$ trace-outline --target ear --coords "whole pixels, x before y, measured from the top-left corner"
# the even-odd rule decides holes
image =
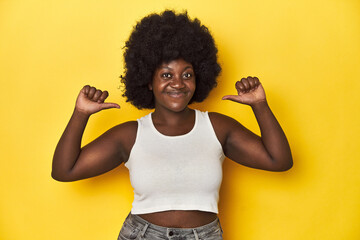
[[[149,81],[148,86],[149,90],[152,91],[153,89],[151,81],[150,83]]]

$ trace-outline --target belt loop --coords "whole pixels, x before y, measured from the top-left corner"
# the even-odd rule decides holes
[[[195,236],[195,240],[199,240],[199,238],[196,230],[194,229],[193,228],[193,232]]]
[[[146,231],[149,225],[149,224],[146,223],[144,227],[141,232],[141,237],[144,237]]]

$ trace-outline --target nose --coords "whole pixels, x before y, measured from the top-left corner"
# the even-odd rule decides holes
[[[170,84],[171,87],[177,89],[181,89],[185,87],[184,80],[179,76],[174,76]]]

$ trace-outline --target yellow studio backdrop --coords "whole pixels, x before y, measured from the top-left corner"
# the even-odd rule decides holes
[[[190,16],[199,18],[213,32],[219,51],[219,57],[223,70],[218,86],[204,103],[193,105],[201,110],[216,111],[233,117],[255,132],[260,133],[250,107],[221,100],[222,95],[235,93],[234,83],[243,77],[256,76],[262,81],[271,107],[286,132],[294,156],[294,166],[289,172],[275,173],[247,168],[226,159],[224,163],[224,175],[220,199],[220,217],[224,231],[224,239],[258,240],[349,239],[360,239],[360,156],[359,152],[360,30],[360,2],[356,0],[331,0],[293,1],[283,0],[195,1],[191,0],[175,1],[114,1],[77,0],[73,1],[32,1],[0,0],[0,77],[1,81],[0,156],[0,240],[35,240],[116,239],[123,221],[130,210],[133,196],[127,170],[123,165],[108,173],[91,179],[70,183],[58,183],[50,177],[52,157],[56,145],[72,113],[77,95],[83,85],[88,84],[110,91],[109,101],[120,102],[121,109],[106,110],[91,117],[84,136],[84,145],[114,125],[143,116],[148,112],[138,110],[125,101],[121,94],[119,77],[123,72],[122,48],[136,22],[149,13],[171,8],[179,11],[187,9]]]

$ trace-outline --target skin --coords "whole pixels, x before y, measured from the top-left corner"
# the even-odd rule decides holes
[[[81,148],[81,140],[88,120],[91,115],[102,110],[112,108],[121,108],[116,103],[105,103],[108,93],[86,85],[79,93],[73,114],[56,148],[53,160],[52,177],[59,181],[73,181],[93,177],[111,170],[127,160],[136,139],[137,125],[136,121],[125,122],[112,128],[89,144]],[[209,116],[217,137],[223,148],[225,155],[230,159],[238,163],[249,167],[271,171],[286,171],[292,167],[292,157],[289,145],[282,129],[269,107],[267,103],[264,90],[258,78],[249,76],[234,84],[238,95],[226,95],[221,99],[228,100],[251,106],[261,131],[261,137],[251,132],[238,122],[230,117],[218,113],[210,112]],[[186,134],[193,128],[195,121],[195,112],[187,106],[196,88],[196,77],[191,64],[181,59],[161,64],[155,71],[153,79],[148,88],[153,91],[155,98],[155,109],[152,117],[156,129],[164,135],[173,136]],[[215,213],[199,211],[185,211],[175,210],[139,215],[144,219],[157,225],[168,227],[190,228],[204,225],[213,221],[216,217]]]

